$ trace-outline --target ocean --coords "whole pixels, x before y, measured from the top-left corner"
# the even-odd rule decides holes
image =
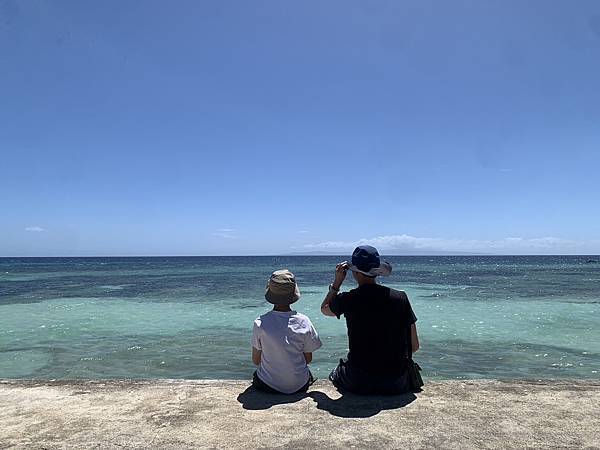
[[[141,378],[251,379],[252,371],[250,340],[253,320],[271,308],[264,298],[265,285],[271,272],[285,267],[295,273],[302,295],[294,308],[310,317],[324,344],[315,354],[311,369],[317,378],[324,378],[347,351],[346,321],[321,315],[319,306],[333,277],[334,266],[342,258],[329,256],[268,256],[262,257],[33,258],[0,258],[0,378],[56,379]],[[381,280],[384,284],[407,292],[416,315],[421,348],[415,355],[425,379],[600,378],[600,265],[598,257],[580,256],[437,256],[433,257],[388,257],[394,268],[392,275]],[[343,288],[348,290],[356,284],[349,274]]]

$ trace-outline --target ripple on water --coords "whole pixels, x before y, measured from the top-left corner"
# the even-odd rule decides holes
[[[50,354],[43,349],[24,349],[22,350],[14,350],[0,351],[0,374],[6,378],[21,378],[28,377],[40,369],[46,366],[50,363],[52,358]]]

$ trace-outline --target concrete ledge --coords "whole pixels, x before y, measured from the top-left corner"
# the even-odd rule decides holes
[[[282,396],[257,393],[248,388],[249,383],[240,381],[183,381],[167,380],[145,381],[56,381],[0,380],[0,448],[279,448],[435,448],[600,448],[600,381],[565,380],[551,381],[459,381],[429,382],[421,394],[395,397],[364,397],[340,394],[326,381],[318,381],[306,395]]]

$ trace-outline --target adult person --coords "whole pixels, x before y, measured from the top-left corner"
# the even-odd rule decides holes
[[[349,352],[346,360],[341,359],[339,364],[331,373],[329,378],[338,389],[361,394],[398,394],[410,391],[408,368],[411,354],[419,349],[419,342],[415,323],[417,319],[413,311],[406,293],[376,283],[376,276],[388,276],[392,269],[390,264],[381,260],[376,248],[366,245],[356,247],[352,255],[351,265],[345,261],[336,265],[335,278],[321,306],[322,313],[327,316],[346,317],[349,345]],[[359,286],[347,292],[339,292],[349,269]]]

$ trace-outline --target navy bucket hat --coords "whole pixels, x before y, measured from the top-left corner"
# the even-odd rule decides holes
[[[368,245],[357,246],[352,255],[352,263],[347,267],[352,271],[361,273],[369,277],[384,276],[390,275],[392,268],[391,264],[385,261],[381,261],[379,254],[376,248]]]

